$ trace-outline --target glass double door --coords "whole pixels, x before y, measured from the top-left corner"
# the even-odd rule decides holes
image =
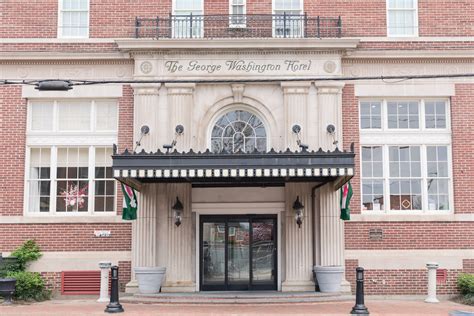
[[[200,216],[200,291],[220,291],[267,290],[277,290],[277,233],[276,216],[245,215],[247,216]]]

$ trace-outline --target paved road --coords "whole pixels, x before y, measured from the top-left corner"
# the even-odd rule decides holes
[[[204,316],[243,315],[247,316],[254,315],[262,316],[273,315],[348,315],[354,303],[349,301],[345,302],[272,304],[244,305],[176,305],[122,304],[126,312],[118,315],[136,315],[143,316],[147,315],[198,316]],[[52,316],[105,315],[104,310],[106,304],[96,302],[92,300],[55,300],[25,305],[0,306],[0,316],[28,316],[37,315]],[[463,305],[448,301],[437,304],[429,304],[419,301],[375,300],[368,300],[366,304],[372,316],[379,315],[387,316],[394,315],[428,315],[433,316],[440,315],[447,316],[451,311],[458,310],[472,312],[474,316],[474,307]]]

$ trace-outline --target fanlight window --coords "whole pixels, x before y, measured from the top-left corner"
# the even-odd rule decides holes
[[[240,150],[246,152],[252,152],[256,149],[259,152],[263,152],[267,150],[267,137],[265,127],[262,121],[255,115],[246,111],[236,110],[225,114],[218,120],[213,128],[211,138],[211,148],[212,152],[219,153],[223,152],[234,153]]]

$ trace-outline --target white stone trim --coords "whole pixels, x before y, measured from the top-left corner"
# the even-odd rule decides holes
[[[42,252],[42,257],[36,261],[31,263],[27,271],[36,272],[51,272],[72,271],[95,270],[99,270],[99,261],[111,261],[113,265],[117,265],[119,261],[131,261],[131,251],[85,251],[81,252]],[[8,253],[4,253],[4,255],[9,255]]]
[[[74,223],[72,224],[81,223],[129,223],[122,220],[121,216],[117,216],[114,211],[112,215],[103,214],[97,215],[97,213],[89,215],[80,214],[76,215],[69,215],[71,214],[63,215],[59,214],[46,216],[46,215],[35,215],[35,213],[29,213],[28,216],[0,216],[0,224],[44,224],[67,223]]]
[[[424,97],[429,96],[430,98],[439,97],[447,97],[455,95],[455,84],[438,83],[434,82],[431,84],[375,84],[366,85],[358,84],[354,85],[354,94],[358,97],[367,97],[371,98],[378,97]]]
[[[285,202],[253,202],[247,203],[243,202],[221,203],[211,203],[192,203],[192,211],[201,214],[226,214],[248,214],[250,210],[252,214],[277,214],[285,210]]]
[[[446,222],[474,222],[474,214],[439,214],[441,211],[436,212],[434,211],[424,213],[396,214],[391,214],[393,211],[382,214],[378,212],[374,214],[369,213],[373,211],[366,211],[362,214],[351,214],[351,221],[356,222]]]
[[[78,86],[74,86],[73,89],[66,92],[62,91],[41,91],[37,90],[34,86],[28,85],[22,85],[22,97],[31,99],[34,98],[61,99],[73,99],[86,98],[90,99],[99,98],[119,98],[123,96],[123,90],[121,84],[110,84],[106,85]]]
[[[426,263],[434,261],[439,263],[441,269],[462,269],[463,266],[462,259],[474,259],[474,251],[471,249],[432,249],[428,250],[422,249],[398,250],[345,250],[345,259],[355,259],[359,260],[358,265],[368,269],[379,269],[383,270],[392,269],[426,269]],[[367,281],[373,282],[371,279]],[[378,282],[382,280],[375,280]]]

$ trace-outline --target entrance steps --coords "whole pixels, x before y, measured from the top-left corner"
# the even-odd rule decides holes
[[[354,295],[335,293],[307,292],[288,292],[266,291],[260,291],[258,292],[208,292],[186,293],[170,293],[148,294],[137,294],[130,296],[121,296],[120,302],[127,303],[156,304],[273,304],[296,303],[326,302],[337,301],[354,301]]]

